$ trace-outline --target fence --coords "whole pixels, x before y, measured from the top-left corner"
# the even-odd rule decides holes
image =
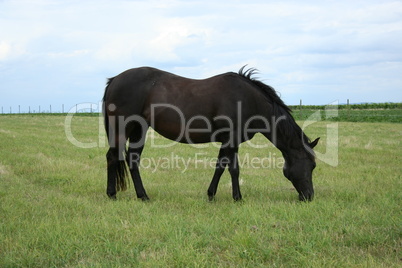
[[[391,122],[402,123],[402,103],[372,103],[350,104],[350,100],[347,100],[346,104],[338,104],[338,102],[327,105],[303,105],[302,100],[301,99],[299,105],[290,105],[290,107],[296,120],[304,120],[308,119],[310,115],[318,111],[322,111],[330,109],[336,110],[337,115],[329,120],[342,121],[365,122],[369,121],[376,122]],[[16,107],[1,107],[1,114],[64,114],[68,113],[95,114],[101,113],[102,103],[80,103],[68,107],[63,104],[59,105],[39,106],[30,106],[24,107],[20,105]]]
[[[38,106],[29,106],[25,107],[20,105],[17,107],[13,107],[11,106],[7,107],[1,106],[1,114],[59,114],[72,113],[70,112],[77,113],[101,113],[100,104],[88,103],[82,103],[80,104],[76,104],[68,108],[64,104],[60,105]]]

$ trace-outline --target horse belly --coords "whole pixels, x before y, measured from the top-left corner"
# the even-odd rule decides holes
[[[183,114],[172,112],[168,112],[166,111],[163,113],[156,114],[151,118],[150,123],[151,127],[157,132],[166,138],[183,143],[193,144],[200,143],[205,143],[213,141],[211,136],[213,133],[213,127],[212,122],[205,117],[199,116],[190,117],[187,121]]]

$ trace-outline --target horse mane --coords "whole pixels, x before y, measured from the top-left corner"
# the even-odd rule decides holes
[[[247,65],[245,65],[239,70],[238,74],[243,77],[250,81],[259,88],[264,95],[270,100],[272,100],[274,104],[278,105],[284,110],[288,113],[290,113],[291,109],[282,101],[274,88],[264,83],[253,77],[254,76],[259,72],[256,68],[250,68],[246,70],[244,70]]]
[[[255,68],[250,68],[245,70],[246,65],[239,70],[238,74],[242,77],[246,79],[260,90],[261,93],[266,97],[268,101],[272,103],[274,116],[276,121],[281,116],[285,115],[286,120],[280,120],[280,123],[278,124],[278,128],[285,136],[290,137],[298,137],[302,143],[306,141],[309,146],[310,144],[310,140],[295,121],[291,113],[291,109],[287,106],[279,96],[274,88],[268,85],[253,77],[259,71]]]

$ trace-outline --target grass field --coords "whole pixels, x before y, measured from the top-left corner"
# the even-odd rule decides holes
[[[400,267],[402,263],[401,200],[402,125],[393,123],[361,123],[339,122],[339,165],[334,167],[318,161],[314,176],[316,196],[314,202],[304,203],[297,201],[297,193],[281,173],[281,153],[271,145],[263,150],[242,146],[240,152],[242,158],[261,159],[268,157],[268,167],[245,165],[241,170],[243,202],[232,202],[230,176],[225,172],[219,187],[216,201],[208,203],[206,192],[213,173],[207,162],[217,156],[218,149],[212,146],[198,149],[180,144],[165,149],[145,147],[142,171],[143,180],[151,202],[137,201],[133,187],[118,195],[118,201],[109,201],[105,194],[106,176],[105,146],[83,149],[74,146],[67,140],[64,128],[64,116],[19,115],[15,116],[2,115],[0,119],[0,267]],[[99,122],[98,117],[73,117],[72,133],[78,141],[99,143]],[[323,137],[316,151],[325,152],[327,124],[334,122],[321,121],[309,126],[305,132],[312,138]],[[151,159],[164,161],[165,157],[189,160],[186,171],[182,166],[157,165]],[[168,142],[157,135],[155,141],[160,145]],[[259,136],[252,142],[262,144],[267,142]]]

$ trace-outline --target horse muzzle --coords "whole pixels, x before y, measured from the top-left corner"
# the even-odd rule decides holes
[[[301,192],[299,192],[299,200],[302,201],[312,201],[314,196],[314,190],[310,189],[312,190],[308,190]]]
[[[292,180],[291,182],[297,191],[299,195],[299,200],[302,201],[312,201],[314,196],[314,190],[313,185],[311,180],[307,180],[299,181]]]

